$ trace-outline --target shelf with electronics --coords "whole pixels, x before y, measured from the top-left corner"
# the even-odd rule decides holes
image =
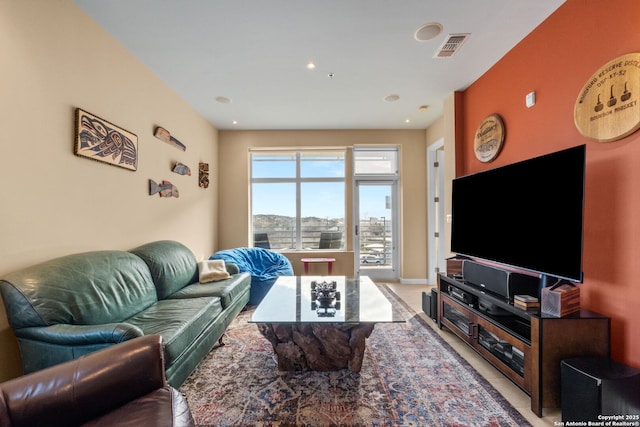
[[[531,397],[531,410],[541,417],[543,408],[556,408],[560,406],[560,363],[562,359],[587,356],[609,357],[609,318],[583,310],[561,317],[543,314],[538,310],[517,308],[512,301],[490,293],[456,275],[440,274],[438,278],[438,326],[449,329]]]

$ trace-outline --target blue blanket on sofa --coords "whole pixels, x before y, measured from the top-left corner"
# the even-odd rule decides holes
[[[249,305],[257,305],[276,281],[278,276],[294,275],[292,266],[289,260],[282,254],[261,248],[233,248],[235,249],[222,250],[217,252],[210,257],[210,259],[221,259],[228,263],[232,263],[238,266],[240,272],[249,272],[251,276],[251,287]]]

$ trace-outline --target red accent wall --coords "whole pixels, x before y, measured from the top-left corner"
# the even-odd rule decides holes
[[[584,282],[581,286],[581,307],[612,317],[611,342],[613,359],[640,369],[640,231],[640,131],[613,143],[600,143],[585,139],[574,126],[573,111],[577,96],[591,75],[608,61],[627,53],[640,52],[640,0],[568,0],[560,8],[463,93],[463,137],[457,153],[458,176],[492,168],[566,148],[587,143],[587,155],[584,245]],[[501,153],[493,162],[486,164],[478,161],[473,151],[474,133],[483,119],[491,113],[501,114],[506,128],[506,137]],[[529,109],[525,105],[525,94],[536,91],[536,105]]]

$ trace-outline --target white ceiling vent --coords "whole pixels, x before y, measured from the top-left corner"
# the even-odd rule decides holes
[[[457,34],[449,34],[444,42],[438,50],[434,56],[434,58],[445,58],[452,57],[464,42],[470,35],[469,33],[459,33]]]

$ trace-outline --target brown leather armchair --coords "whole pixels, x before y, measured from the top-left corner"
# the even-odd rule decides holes
[[[166,382],[162,338],[158,335],[149,335],[130,340],[95,352],[83,357],[5,382],[0,384],[0,427],[26,426],[195,426],[193,418],[185,398]]]

